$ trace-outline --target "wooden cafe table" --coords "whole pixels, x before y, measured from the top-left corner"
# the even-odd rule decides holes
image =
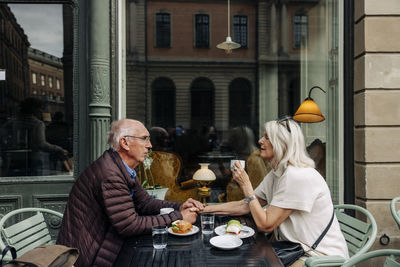
[[[117,267],[155,266],[170,267],[184,267],[188,266],[199,267],[213,266],[217,267],[230,266],[228,267],[241,266],[251,266],[282,267],[282,265],[274,253],[270,244],[264,234],[260,233],[248,238],[242,239],[243,243],[240,247],[232,250],[221,250],[213,247],[208,241],[216,234],[206,235],[202,234],[198,215],[196,224],[200,229],[199,233],[189,236],[176,236],[168,233],[168,244],[166,249],[153,250],[151,234],[134,237],[126,240],[114,265]],[[215,227],[225,224],[231,219],[238,219],[243,223],[252,228],[256,229],[253,221],[250,216],[232,217],[224,215],[216,215],[215,220]]]

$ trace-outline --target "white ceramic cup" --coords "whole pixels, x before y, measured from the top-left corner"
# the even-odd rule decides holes
[[[243,160],[239,160],[233,159],[235,160],[231,160],[230,167],[231,171],[233,169],[234,165],[235,162],[238,161],[239,161],[243,169],[245,168],[245,161]]]
[[[160,215],[168,214],[174,211],[174,208],[164,208],[160,209]]]

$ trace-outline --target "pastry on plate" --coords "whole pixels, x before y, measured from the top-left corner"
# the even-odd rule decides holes
[[[227,224],[226,229],[226,233],[229,234],[239,235],[242,228],[242,227],[241,223],[237,220],[230,220]]]
[[[192,229],[192,224],[186,221],[182,220],[176,220],[178,221],[174,221],[171,226],[171,230],[175,233],[182,234],[184,234],[188,232]]]

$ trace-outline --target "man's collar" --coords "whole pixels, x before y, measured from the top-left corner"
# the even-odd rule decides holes
[[[125,167],[128,172],[128,174],[132,177],[136,177],[136,173],[134,169],[132,169],[121,159]]]

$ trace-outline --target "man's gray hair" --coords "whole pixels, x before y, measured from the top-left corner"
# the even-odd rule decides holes
[[[134,135],[136,131],[136,130],[133,126],[132,128],[132,123],[128,123],[133,121],[134,120],[123,119],[122,120],[118,120],[113,122],[110,127],[111,129],[109,133],[108,134],[108,143],[114,150],[119,151],[120,149],[120,143],[119,145],[120,140],[123,136],[130,135]]]
[[[301,128],[294,120],[288,119],[287,121],[279,122],[275,120],[265,123],[265,130],[273,147],[274,157],[271,162],[272,166],[275,170],[279,170],[283,171],[290,165],[296,167],[315,167],[315,163],[309,156],[306,150],[304,138]],[[291,131],[289,133],[288,127]]]

